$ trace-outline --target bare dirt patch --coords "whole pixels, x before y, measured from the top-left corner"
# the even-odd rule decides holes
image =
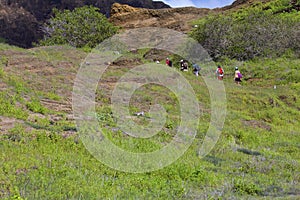
[[[8,131],[9,130],[15,127],[16,124],[21,124],[25,123],[21,120],[16,120],[18,119],[2,116],[0,116],[0,133],[7,133]]]

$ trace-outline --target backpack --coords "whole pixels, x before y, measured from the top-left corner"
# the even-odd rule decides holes
[[[195,71],[200,71],[201,69],[201,67],[199,65],[195,64],[193,64],[193,67]]]
[[[223,69],[222,68],[218,68],[218,71],[221,76],[223,73]]]
[[[238,75],[238,78],[242,78],[243,77],[241,73],[240,72],[236,75]]]

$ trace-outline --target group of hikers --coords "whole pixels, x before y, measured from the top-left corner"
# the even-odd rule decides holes
[[[238,68],[239,67],[235,67],[234,80],[236,84],[240,85],[240,84],[242,81],[242,77],[243,77],[241,73]],[[219,64],[216,71],[216,73],[215,71],[218,80],[223,80],[224,74],[224,70]]]
[[[186,60],[180,60],[180,70],[183,71],[188,71],[189,65],[188,66],[188,61]],[[199,65],[195,64],[193,64],[193,71],[196,76],[198,76],[201,68],[200,67]],[[166,65],[170,67],[174,66],[173,65],[172,61],[168,58],[166,58]]]
[[[242,81],[242,77],[243,77],[241,73],[238,68],[239,67],[235,67],[234,80],[236,84],[240,85],[240,84]],[[216,70],[215,73],[218,80],[223,80],[224,76],[224,69],[219,65],[218,65]],[[183,71],[188,71],[188,61],[186,60],[180,60],[180,70]],[[197,76],[199,76],[199,71],[200,73],[201,67],[197,64],[192,64],[193,69],[193,73]],[[170,67],[174,66],[173,65],[172,61],[168,58],[166,58],[166,65]]]

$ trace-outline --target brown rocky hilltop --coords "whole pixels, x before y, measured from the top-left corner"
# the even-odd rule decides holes
[[[118,3],[114,3],[112,7],[111,12],[111,16],[109,20],[114,24],[122,27],[126,29],[130,28],[151,27],[157,27],[168,28],[183,32],[186,32],[191,29],[191,21],[202,17],[207,15],[209,13],[214,11],[209,9],[191,7],[177,8],[169,8],[156,10],[154,9],[150,9],[136,8],[126,5],[122,5]]]

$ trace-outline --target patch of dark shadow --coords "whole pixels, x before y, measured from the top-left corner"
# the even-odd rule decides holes
[[[77,132],[77,128],[72,126],[63,126],[62,129],[64,131],[70,131]]]
[[[31,126],[33,128],[37,129],[41,129],[48,130],[48,127],[44,126],[29,122],[25,122],[25,124]]]
[[[225,161],[223,159],[215,157],[216,156],[206,156],[202,159],[213,164],[217,166],[218,165],[220,165],[222,161]]]
[[[238,148],[237,151],[245,154],[250,155],[256,156],[263,155],[261,153],[257,151],[253,151],[248,149],[242,148]]]
[[[52,131],[56,132],[63,131],[68,131],[77,132],[77,128],[73,126],[63,126],[59,128],[58,127],[50,126],[46,126],[33,123],[29,122],[25,122],[25,124],[30,126],[35,129],[42,130]]]
[[[300,196],[300,189],[296,188],[291,188],[290,191],[287,192],[286,195],[291,196],[298,196],[296,197]]]
[[[288,98],[288,97],[284,95],[280,95],[279,98],[280,100],[284,100]]]
[[[271,126],[262,121],[252,120],[242,120],[242,122],[245,126],[249,126],[255,128],[259,128],[264,129],[268,131],[271,131],[272,127],[271,129]]]

